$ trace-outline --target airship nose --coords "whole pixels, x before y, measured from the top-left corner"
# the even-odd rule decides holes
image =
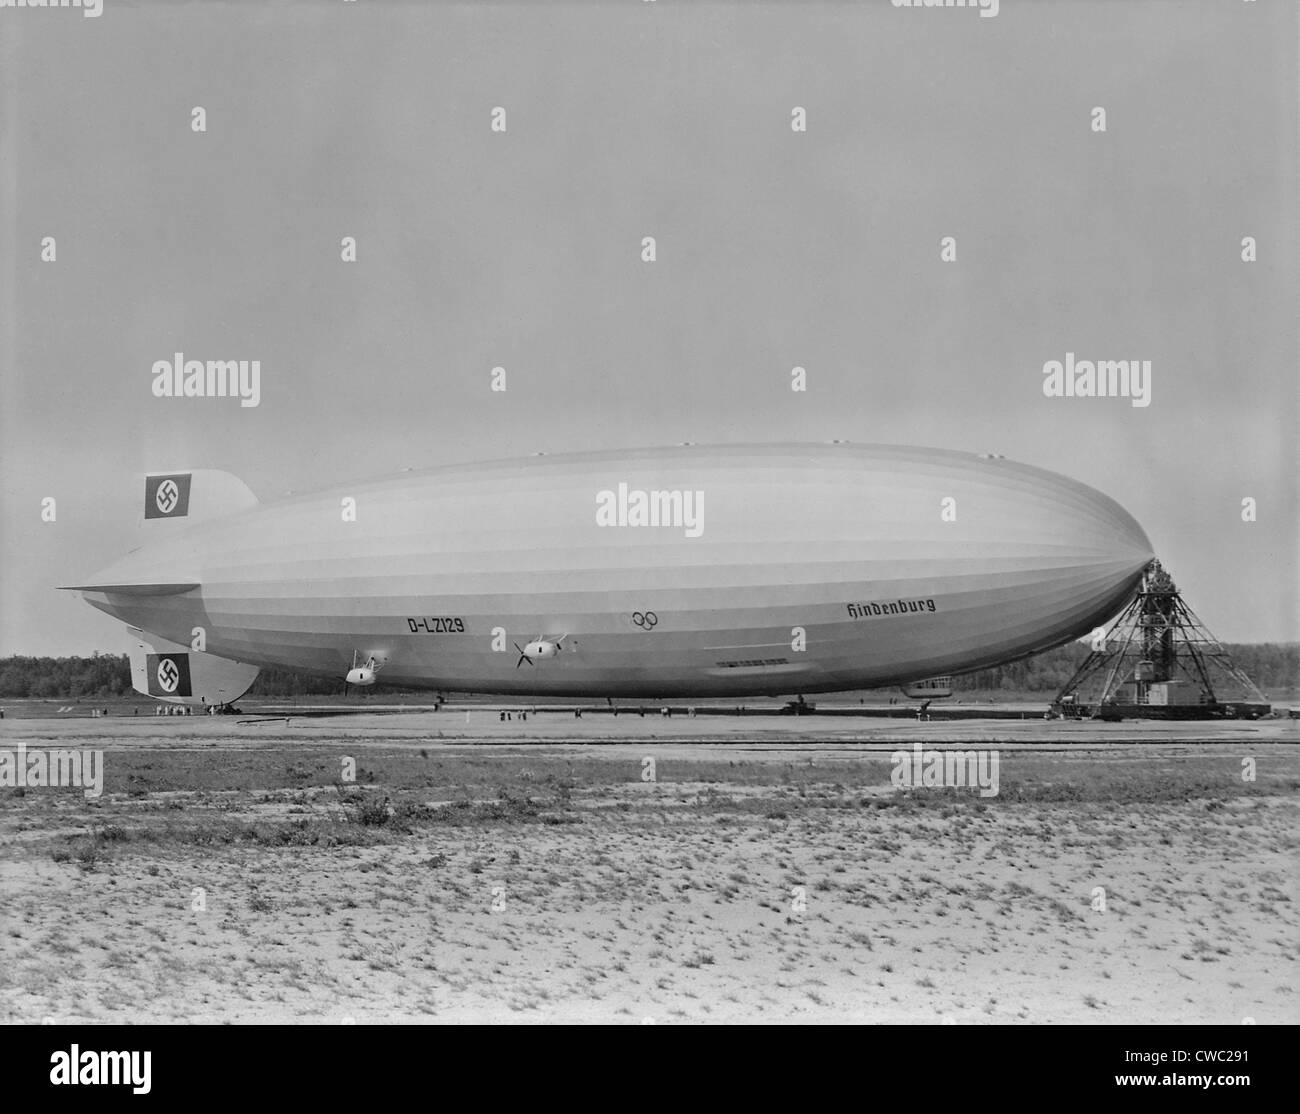
[[[1067,480],[1066,485],[1072,489],[1063,501],[1060,509],[1073,520],[1083,535],[1078,541],[1086,549],[1095,547],[1099,556],[1104,555],[1118,563],[1143,568],[1155,557],[1154,548],[1144,529],[1131,514],[1112,498],[1092,488]]]
[[[1030,516],[1037,524],[1022,536],[1031,562],[1051,577],[1052,587],[1043,600],[1052,597],[1074,621],[1074,626],[1088,629],[1107,620],[1129,600],[1144,570],[1156,556],[1151,541],[1138,521],[1114,499],[1087,485],[1056,474],[1036,470],[1022,474],[1028,485],[1019,499],[1034,506]]]
[[[977,508],[981,517],[989,510],[983,526],[996,526],[993,533],[1005,541],[1039,551],[1040,555],[1077,559],[1141,568],[1154,558],[1153,545],[1139,522],[1113,498],[1073,478],[1035,467],[999,460],[994,464],[983,464],[972,477],[980,494],[989,500]]]
[[[1127,512],[1122,512],[1127,521],[1120,529],[1120,547],[1122,551],[1130,553],[1145,566],[1155,559],[1154,547],[1144,530]]]

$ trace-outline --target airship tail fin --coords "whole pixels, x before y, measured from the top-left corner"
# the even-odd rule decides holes
[[[58,586],[58,590],[105,593],[140,598],[179,595],[201,587],[199,583],[193,582],[154,583],[104,583]]]
[[[257,505],[257,498],[241,479],[228,472],[211,469],[198,469],[186,471],[151,472],[137,478],[143,496],[142,515],[145,524],[178,519],[191,522],[233,514]]]
[[[243,696],[260,672],[258,667],[193,649],[132,628],[133,641],[129,653],[133,687],[140,693],[171,703],[199,706],[220,706],[229,704]]]

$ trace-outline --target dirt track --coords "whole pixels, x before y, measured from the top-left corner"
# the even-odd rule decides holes
[[[503,724],[494,712],[470,712],[475,740],[461,739],[463,712],[237,721],[222,719],[5,720],[0,748],[70,745],[105,751],[104,795],[92,800],[76,789],[0,789],[0,1016],[7,1020],[604,1021],[817,1020],[1004,1022],[1295,1022],[1300,751],[1293,722],[1103,726],[1010,721],[952,724],[878,720],[741,720],[535,716]],[[895,790],[890,754],[915,742],[999,743],[1000,790],[988,799],[962,789]],[[1243,781],[1243,759],[1255,760],[1255,781]],[[344,781],[345,758],[355,761],[355,782]]]

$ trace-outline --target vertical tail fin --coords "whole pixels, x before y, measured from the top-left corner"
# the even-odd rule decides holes
[[[222,705],[231,703],[245,694],[259,673],[258,667],[203,652],[192,651],[189,647],[132,628],[134,640],[129,653],[133,687],[139,692],[167,702],[197,705]]]
[[[210,469],[149,473],[143,476],[143,522],[180,519],[190,522],[232,514],[259,504],[257,498],[241,479],[228,472]]]

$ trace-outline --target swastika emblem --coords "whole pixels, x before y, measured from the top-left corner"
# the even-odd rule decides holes
[[[170,658],[164,658],[159,662],[156,673],[159,685],[163,691],[170,693],[176,690],[180,678],[180,674],[174,661]]]
[[[155,497],[155,502],[159,510],[165,514],[169,513],[176,505],[179,498],[179,490],[175,481],[168,479],[158,486]]]

